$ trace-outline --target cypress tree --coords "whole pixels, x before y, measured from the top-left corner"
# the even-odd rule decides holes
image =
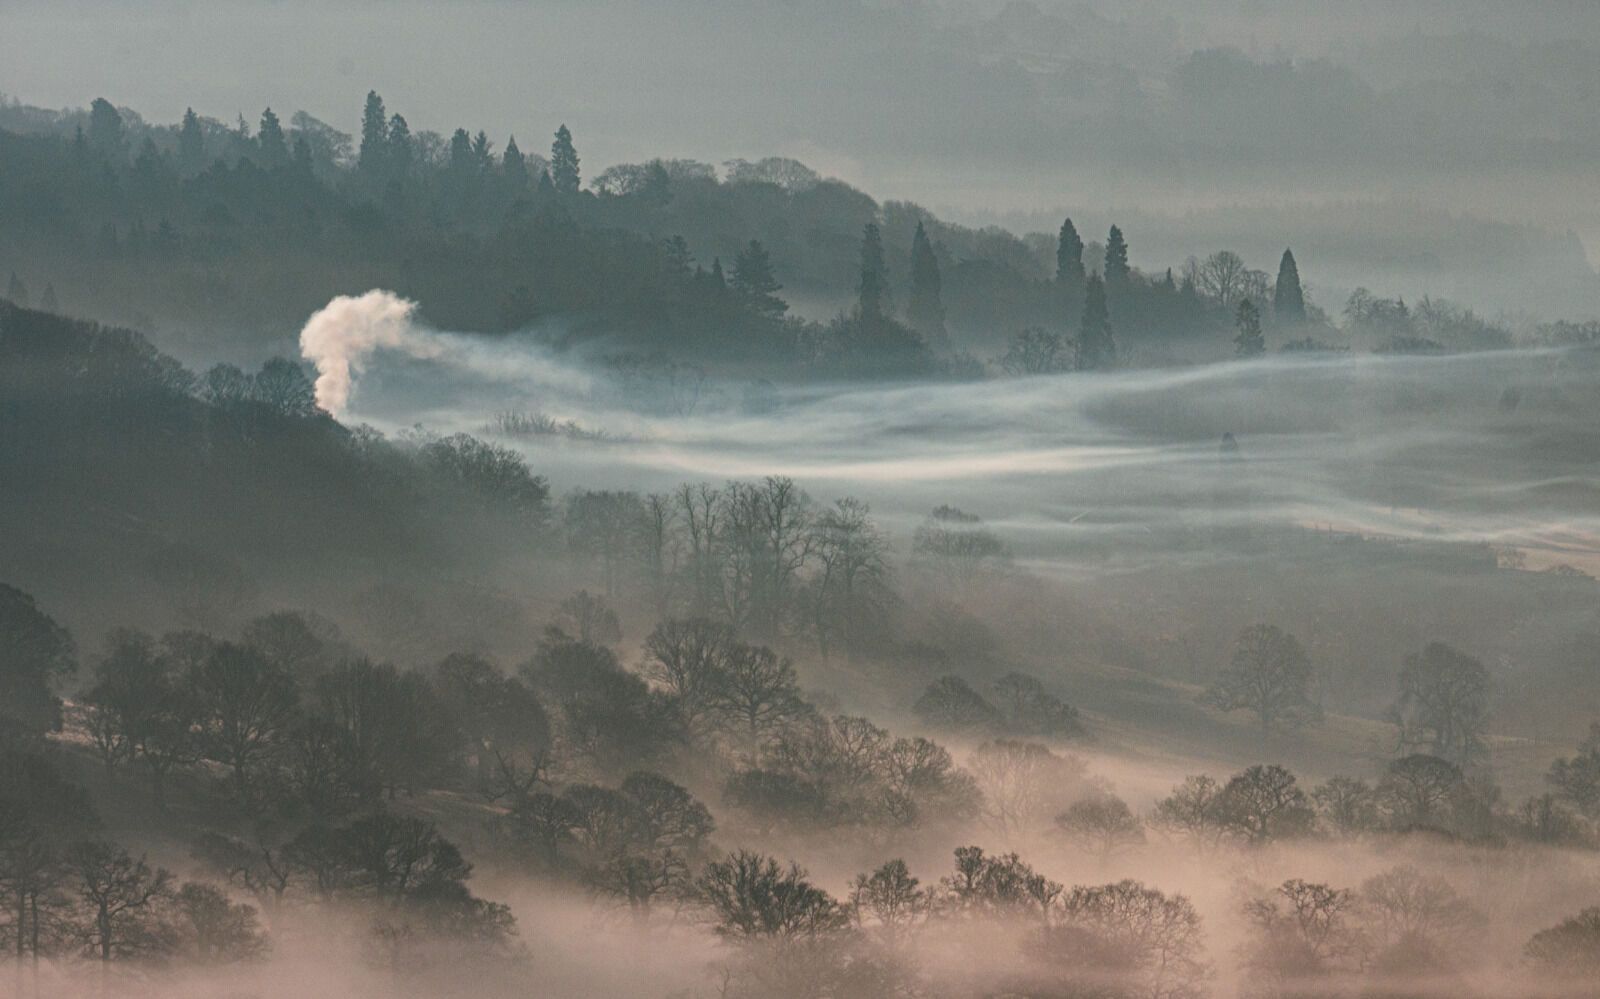
[[[577,194],[580,186],[579,158],[574,146],[571,133],[563,123],[557,130],[551,149],[550,174],[552,183],[556,192],[567,195]]]
[[[1128,260],[1128,249],[1122,231],[1114,224],[1110,229],[1105,250],[1104,273],[1104,282],[1108,291],[1115,293],[1121,292],[1128,287],[1130,279],[1130,270]]]
[[[1306,315],[1304,299],[1296,262],[1290,250],[1286,248],[1281,259],[1274,294],[1274,314],[1278,322],[1287,324],[1304,322]]]
[[[1067,218],[1063,223],[1058,236],[1056,281],[1059,286],[1070,289],[1075,289],[1082,285],[1085,278],[1083,259],[1084,245],[1071,219]]]
[[[727,283],[751,309],[766,318],[777,319],[787,311],[788,305],[775,293],[783,287],[775,278],[768,253],[759,241],[753,240],[736,257],[731,278]],[[720,260],[715,260],[713,270],[720,282]]]
[[[920,220],[914,234],[911,253],[911,284],[906,317],[913,329],[936,341],[945,338],[945,313],[941,298],[941,280],[937,260],[923,224]]]
[[[262,165],[269,168],[286,165],[289,161],[289,149],[279,119],[269,107],[263,111],[256,140],[260,151]]]
[[[870,222],[865,225],[861,249],[860,279],[858,286],[858,306],[859,316],[863,324],[875,323],[885,318],[888,292],[887,271],[879,227],[874,223]]]
[[[369,178],[380,178],[384,172],[388,142],[388,120],[382,98],[374,91],[368,91],[362,119],[362,135],[358,155],[358,170]]]
[[[191,176],[200,172],[204,166],[204,139],[198,117],[192,108],[188,108],[183,116],[179,139],[179,167],[183,175]]]
[[[1234,341],[1237,355],[1241,357],[1249,357],[1261,354],[1265,351],[1265,346],[1258,309],[1250,299],[1244,298],[1239,304],[1236,316],[1236,327],[1237,331]]]
[[[1084,306],[1079,335],[1075,344],[1075,366],[1079,371],[1107,370],[1113,367],[1115,362],[1115,349],[1113,333],[1107,304],[1105,284],[1097,274],[1089,277],[1086,285]]]

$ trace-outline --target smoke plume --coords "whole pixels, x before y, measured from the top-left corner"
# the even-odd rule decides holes
[[[413,357],[425,359],[438,357],[444,348],[437,340],[414,326],[412,320],[416,304],[387,291],[374,289],[358,297],[338,296],[310,317],[300,335],[302,355],[315,364],[318,374],[315,385],[316,403],[323,409],[336,417],[347,407],[353,387],[353,375],[359,374],[366,360],[379,348],[399,350]]]

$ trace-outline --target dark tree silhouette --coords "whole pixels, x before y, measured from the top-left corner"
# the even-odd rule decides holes
[[[726,283],[745,305],[760,316],[771,319],[780,319],[789,307],[776,293],[782,289],[773,272],[770,257],[760,241],[752,240],[736,256],[731,277]],[[714,260],[714,273],[720,272],[720,264]]]
[[[1443,643],[1432,642],[1419,654],[1407,655],[1399,677],[1400,695],[1390,711],[1390,718],[1399,728],[1399,744],[1402,751],[1424,751],[1463,767],[1478,761],[1488,752],[1483,740],[1488,723],[1488,673],[1482,662]]]
[[[1297,639],[1272,625],[1249,626],[1241,632],[1233,659],[1202,696],[1202,701],[1225,711],[1248,709],[1256,715],[1263,733],[1276,724],[1299,725],[1319,718],[1320,710],[1313,697],[1313,671],[1309,660]]]
[[[1249,298],[1245,298],[1240,301],[1236,312],[1235,321],[1236,334],[1233,341],[1236,347],[1236,355],[1242,357],[1252,357],[1262,354],[1265,350],[1265,343],[1262,331],[1259,310]]]
[[[358,170],[368,178],[380,178],[387,169],[388,121],[383,101],[375,91],[369,91],[363,111],[361,137],[358,156]]]
[[[37,607],[33,597],[14,587],[0,583],[0,726],[15,733],[37,736],[61,728],[61,702],[55,691],[55,684],[75,670],[74,645],[67,631]]]
[[[947,336],[945,325],[945,312],[941,295],[941,280],[938,262],[923,224],[919,221],[913,237],[911,252],[911,281],[906,313],[906,320],[911,327],[933,342],[940,342]]]
[[[192,108],[187,108],[180,127],[178,160],[180,172],[185,176],[192,176],[200,172],[205,165],[204,137],[198,117]]]
[[[876,223],[869,222],[864,227],[861,245],[859,278],[857,287],[858,297],[857,313],[862,324],[871,324],[887,318],[888,298],[888,286],[887,271],[880,230]]]
[[[262,113],[256,139],[262,165],[270,169],[285,166],[289,163],[290,155],[285,135],[277,115],[268,107]]]
[[[1080,328],[1075,344],[1075,367],[1080,371],[1107,370],[1115,366],[1116,354],[1113,330],[1107,303],[1107,284],[1097,275],[1091,275],[1087,282]]]
[[[1290,250],[1286,248],[1281,259],[1274,291],[1273,309],[1275,321],[1282,324],[1291,324],[1305,322],[1306,312],[1302,288],[1295,259]]]
[[[1083,284],[1085,277],[1083,258],[1084,245],[1071,219],[1067,217],[1060,228],[1056,253],[1056,271],[1055,280],[1062,289],[1075,290]]]
[[[563,123],[557,130],[551,149],[549,176],[555,192],[564,195],[573,195],[578,193],[580,185],[580,161],[574,145],[571,133]]]
[[[1556,759],[1552,764],[1546,778],[1558,798],[1571,804],[1589,818],[1600,818],[1600,722],[1592,722],[1586,739],[1579,744],[1577,754],[1569,758]]]
[[[1128,248],[1122,232],[1119,227],[1113,225],[1110,229],[1105,249],[1104,266],[1104,278],[1107,291],[1114,295],[1119,295],[1128,290],[1131,279],[1131,272],[1128,259]]]

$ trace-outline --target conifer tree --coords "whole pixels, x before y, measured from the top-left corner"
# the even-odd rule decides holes
[[[262,112],[256,141],[260,151],[261,162],[264,167],[271,168],[286,165],[289,161],[289,149],[279,119],[269,107]]]
[[[888,293],[887,271],[879,227],[874,223],[870,222],[865,225],[861,249],[861,264],[858,288],[858,305],[859,317],[864,324],[873,323],[885,318]]]
[[[713,284],[714,289],[720,293],[725,289],[727,284],[723,268],[720,262],[720,256],[714,257],[710,273],[710,278]]]
[[[1274,316],[1278,322],[1287,324],[1304,322],[1306,315],[1304,299],[1296,262],[1290,250],[1286,248],[1281,259],[1274,294]]]
[[[56,294],[53,287],[53,283],[47,282],[46,286],[41,298],[40,307],[45,312],[55,313],[59,311],[59,305]]]
[[[775,294],[783,286],[775,278],[768,253],[759,241],[753,240],[736,256],[729,285],[752,310],[767,318],[777,319],[787,311],[788,305]],[[714,261],[714,273],[720,274],[720,261]]]
[[[555,188],[551,176],[550,171],[547,169],[542,171],[536,189],[537,193],[540,198],[545,198],[555,196]]]
[[[480,130],[473,139],[472,147],[473,159],[480,173],[488,173],[492,167],[492,143],[488,138],[485,131]]]
[[[1259,355],[1265,351],[1265,346],[1258,309],[1249,298],[1244,298],[1239,304],[1236,315],[1236,335],[1234,340],[1237,356],[1248,357]]]
[[[124,163],[127,155],[125,127],[121,115],[111,103],[103,98],[96,98],[91,105],[90,121],[87,138],[90,144],[114,163]]]
[[[410,172],[414,158],[414,143],[406,119],[397,112],[390,118],[387,131],[386,152],[386,166],[391,179],[404,179]]]
[[[382,98],[374,91],[369,91],[363,112],[361,141],[358,154],[358,170],[368,177],[379,178],[385,172],[388,141],[388,120]]]
[[[1081,371],[1110,369],[1115,364],[1115,347],[1104,283],[1098,275],[1089,276],[1086,284],[1084,307],[1079,335],[1075,344],[1075,367]]]
[[[20,279],[14,270],[10,276],[6,297],[16,306],[27,307],[29,303],[29,294],[27,289]]]
[[[514,135],[509,138],[502,156],[502,171],[508,186],[514,197],[526,193],[529,179],[525,158],[518,148]]]
[[[579,158],[574,146],[571,133],[563,123],[557,130],[551,149],[550,175],[555,191],[560,194],[569,195],[578,193],[580,186]]]
[[[1060,287],[1074,289],[1082,285],[1085,279],[1085,271],[1082,257],[1084,249],[1084,245],[1071,219],[1067,218],[1063,223],[1058,236],[1056,281]]]
[[[1110,229],[1105,249],[1104,272],[1104,282],[1107,290],[1115,294],[1127,289],[1130,279],[1130,270],[1128,260],[1128,249],[1122,231],[1114,224]]]
[[[204,166],[204,139],[198,117],[192,108],[188,108],[183,116],[179,139],[179,167],[183,175],[191,176],[200,172]]]
[[[914,330],[935,341],[945,339],[945,312],[941,298],[941,280],[937,260],[923,224],[920,220],[914,234],[911,253],[911,286],[907,308],[907,320]]]

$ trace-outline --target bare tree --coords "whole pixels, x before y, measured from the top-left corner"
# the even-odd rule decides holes
[[[1116,850],[1141,844],[1145,841],[1143,825],[1123,799],[1108,793],[1091,795],[1074,803],[1054,819],[1057,830],[1096,855],[1103,865]]]

